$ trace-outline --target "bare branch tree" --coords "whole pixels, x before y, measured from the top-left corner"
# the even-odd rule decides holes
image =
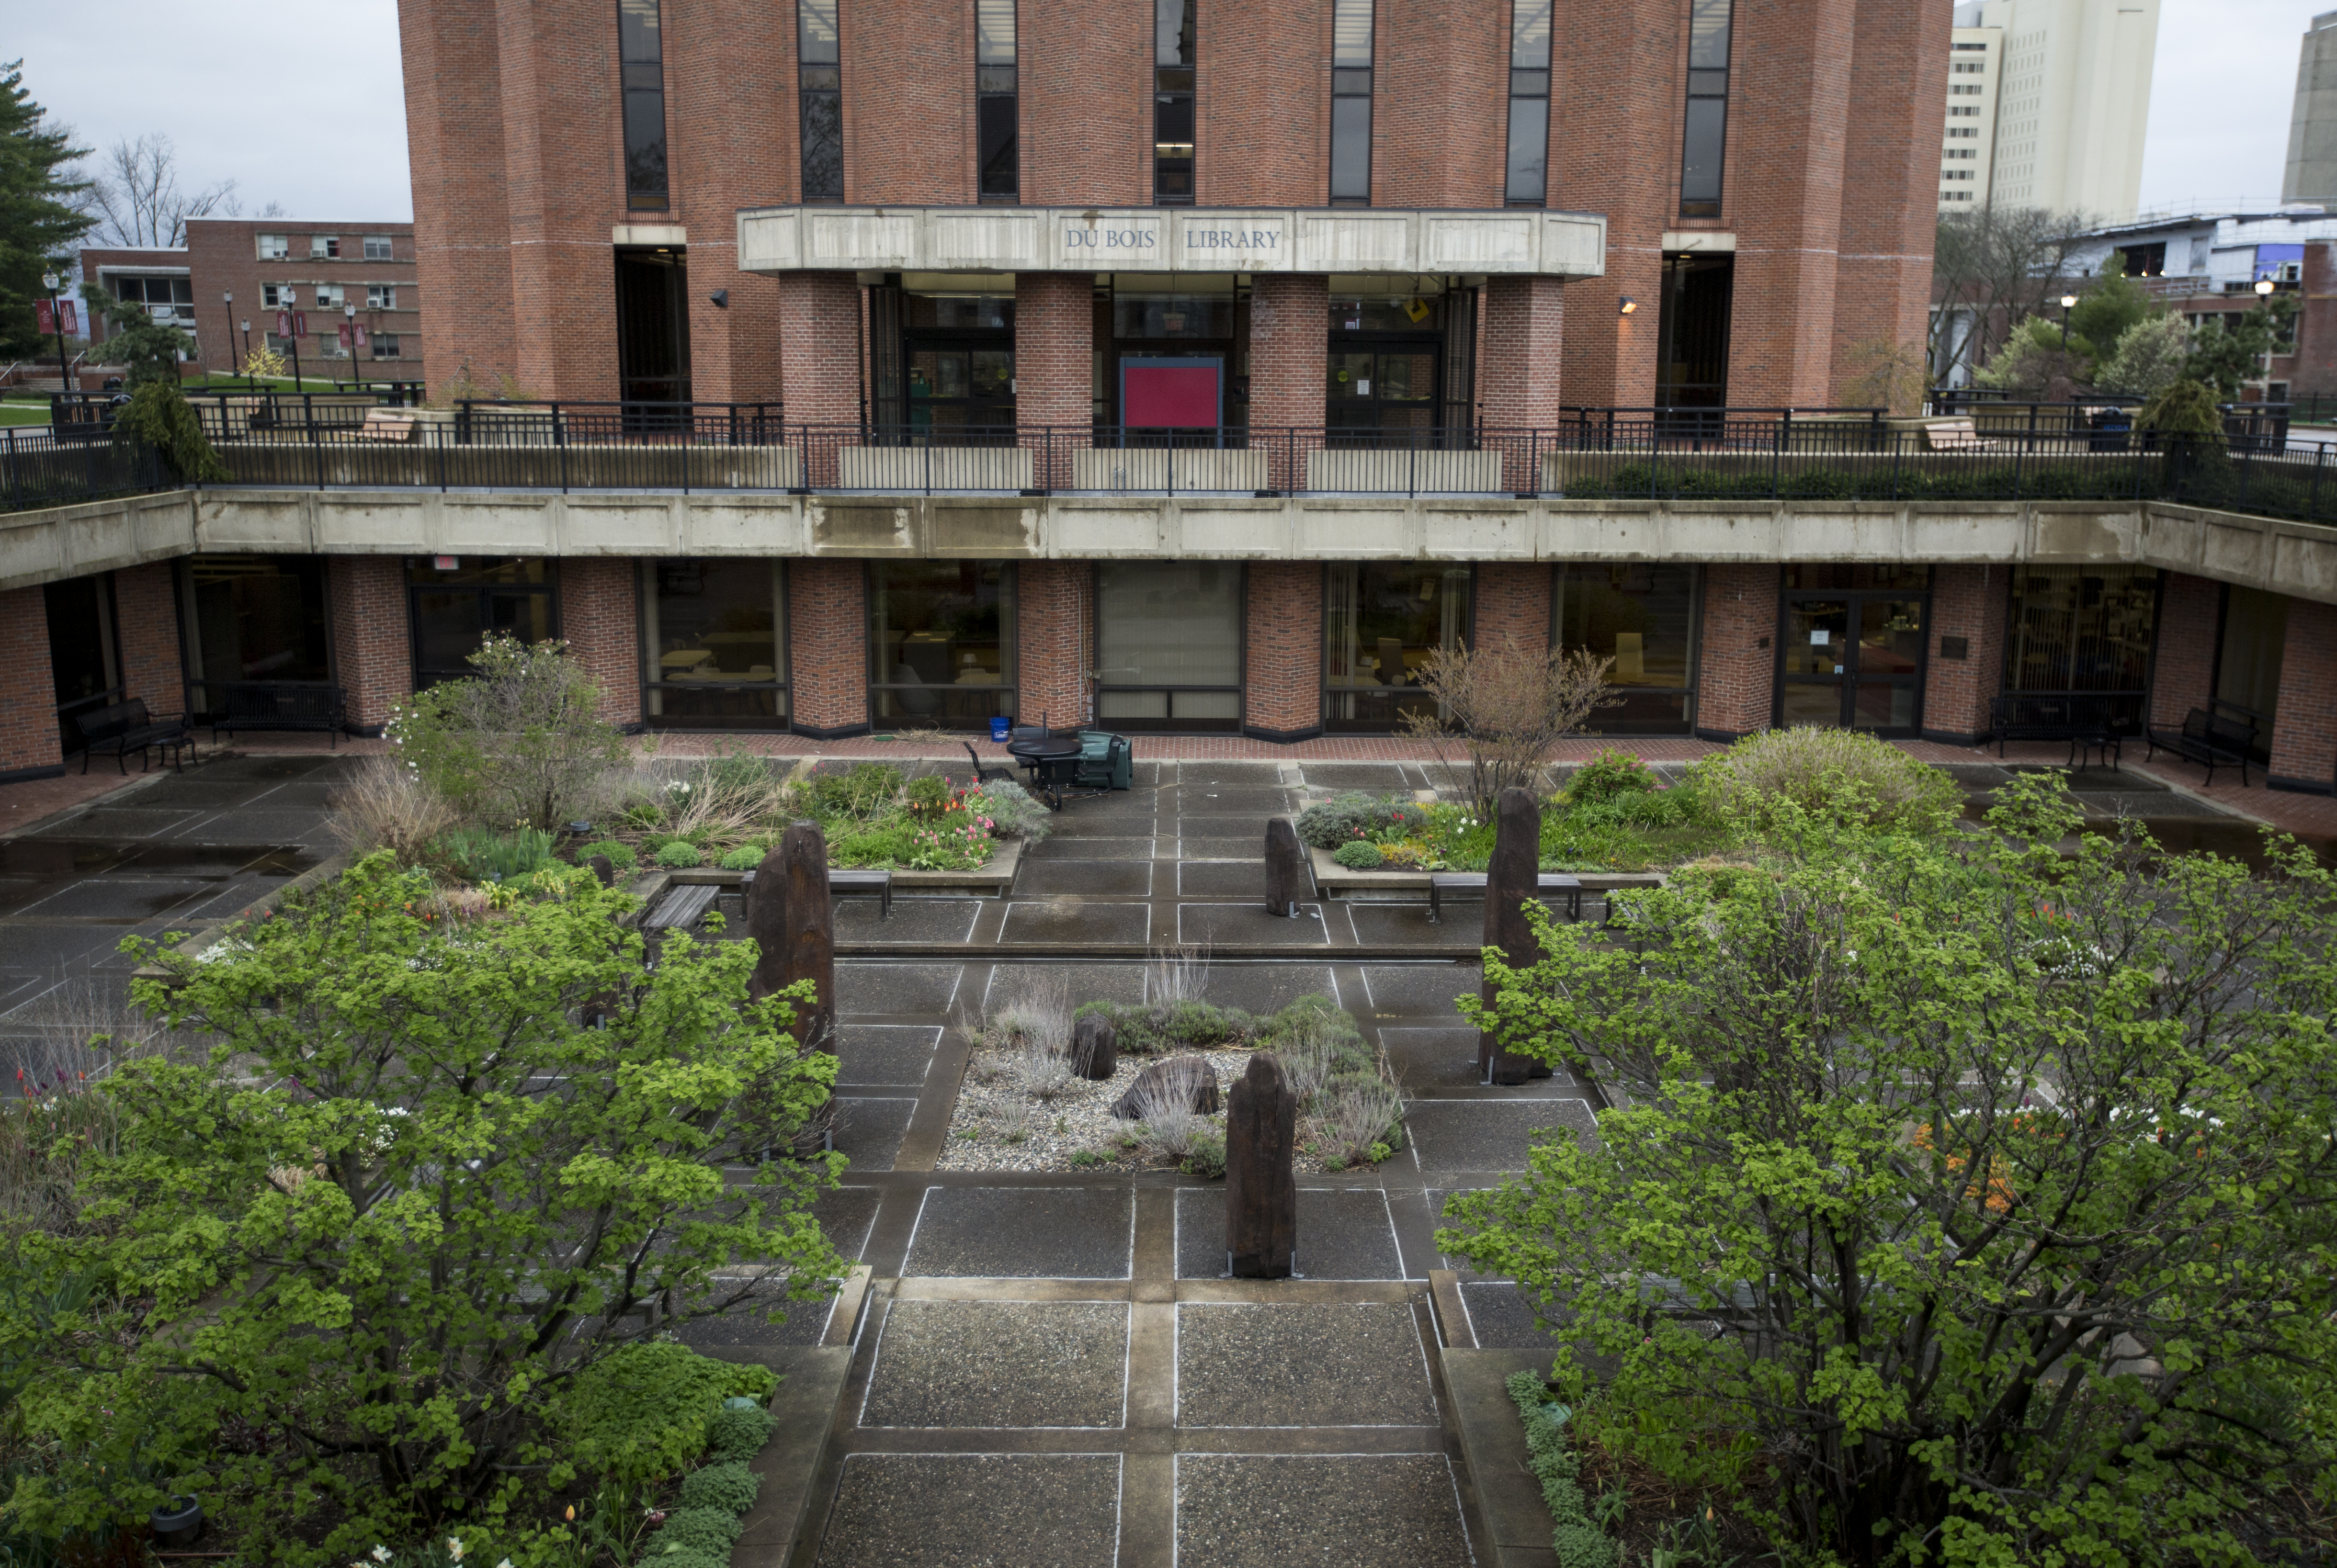
[[[1941,378],[1958,364],[1975,368],[2026,317],[2065,289],[2073,255],[2095,226],[2088,214],[2027,207],[1990,207],[1942,214],[1936,229],[1934,285],[1942,304],[1935,317],[1934,364]],[[1957,336],[1950,322],[1968,312],[1971,329]]]
[[[169,135],[151,131],[133,140],[119,140],[106,151],[92,178],[87,208],[97,225],[93,239],[99,245],[130,248],[168,248],[184,246],[186,219],[217,212],[240,213],[232,178],[191,192],[181,186],[174,144]]]
[[[1558,740],[1579,730],[1594,710],[1619,704],[1606,681],[1614,660],[1580,650],[1527,648],[1508,638],[1498,648],[1455,647],[1433,650],[1417,672],[1418,685],[1434,702],[1405,712],[1405,733],[1427,744],[1453,787],[1465,788],[1478,813],[1490,820],[1500,791],[1510,786],[1536,789]]]

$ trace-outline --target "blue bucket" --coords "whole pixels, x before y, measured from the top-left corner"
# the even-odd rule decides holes
[[[1005,716],[992,716],[990,721],[990,737],[994,743],[1004,744],[1010,739],[1012,720]]]

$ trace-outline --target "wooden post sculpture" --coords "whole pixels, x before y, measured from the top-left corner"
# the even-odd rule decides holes
[[[1116,1028],[1101,1017],[1090,1015],[1078,1019],[1074,1026],[1071,1057],[1074,1071],[1084,1079],[1106,1083],[1115,1075],[1118,1058]]]
[[[1289,819],[1276,817],[1267,823],[1265,845],[1266,878],[1266,909],[1274,915],[1296,918],[1300,905],[1310,893],[1307,858]]]
[[[748,986],[750,998],[758,999],[806,979],[815,982],[815,1001],[798,1008],[798,1035],[802,1045],[833,1051],[836,996],[833,919],[824,834],[816,823],[799,820],[787,827],[779,845],[767,853],[756,874],[748,908],[748,930],[761,950]]]
[[[613,887],[616,880],[616,872],[612,862],[606,855],[593,855],[585,862],[593,872],[602,888]]]
[[[1524,904],[1538,896],[1540,820],[1540,804],[1530,792],[1514,787],[1502,790],[1497,798],[1495,846],[1488,871],[1482,946],[1499,950],[1512,969],[1528,966],[1540,952],[1524,912]],[[1535,1063],[1524,1055],[1504,1051],[1492,1032],[1480,1032],[1480,1066],[1482,1082],[1512,1086],[1527,1082]],[[1480,993],[1488,1008],[1496,1002],[1495,986],[1488,976]]]
[[[1227,1229],[1229,1272],[1236,1277],[1276,1279],[1290,1277],[1294,1268],[1296,1236],[1296,1185],[1294,1164],[1296,1098],[1273,1053],[1260,1050],[1252,1056],[1244,1076],[1231,1087],[1227,1125]]]

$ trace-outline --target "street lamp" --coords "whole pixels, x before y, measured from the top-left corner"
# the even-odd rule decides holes
[[[363,386],[361,362],[357,354],[357,307],[352,303],[345,303],[344,309],[347,346],[351,355],[353,385],[359,388]]]
[[[2073,294],[2064,294],[2059,301],[2063,313],[2062,348],[2066,354],[2068,345],[2069,316],[2078,301],[2078,297]]]
[[[222,291],[223,316],[228,323],[231,324],[233,317],[232,307],[233,301],[232,291]],[[230,369],[232,374],[235,367],[235,342],[230,325],[226,332],[228,337],[230,355]]]
[[[42,283],[48,295],[52,311],[52,324],[56,336],[60,359],[61,392],[70,394],[70,370],[66,354],[62,315],[56,296],[63,280],[55,271],[44,272]]]
[[[2254,292],[2261,297],[2270,297],[2275,290],[2275,283],[2271,278],[2264,278],[2257,280],[2254,285]]]

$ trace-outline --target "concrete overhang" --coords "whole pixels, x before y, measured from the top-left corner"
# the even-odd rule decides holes
[[[866,272],[1194,272],[1598,277],[1605,272],[1607,226],[1604,216],[1532,209],[1462,210],[978,207],[850,207],[822,204],[741,209],[737,217],[739,267],[762,275],[809,270]]]

